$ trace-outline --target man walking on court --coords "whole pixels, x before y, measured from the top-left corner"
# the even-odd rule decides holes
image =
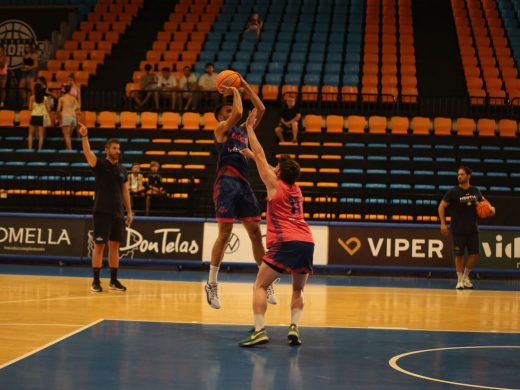
[[[446,225],[445,210],[450,205],[451,224],[450,225],[453,241],[455,256],[456,269],[458,280],[455,289],[473,288],[469,275],[477,260],[479,252],[480,243],[476,207],[477,203],[485,200],[478,188],[470,185],[470,180],[472,171],[469,167],[461,166],[457,172],[458,185],[453,188],[446,193],[438,206],[438,210],[441,226],[441,233],[448,236],[448,230]],[[468,252],[468,259],[464,267],[464,256],[466,248]],[[491,209],[492,215],[496,214],[493,206]]]
[[[265,326],[265,315],[267,307],[266,296],[266,288],[283,272],[290,272],[292,279],[291,322],[288,331],[288,340],[290,345],[301,345],[301,340],[298,325],[304,305],[303,290],[309,275],[313,270],[314,240],[309,226],[304,219],[303,202],[303,197],[300,189],[296,182],[300,174],[300,165],[288,155],[282,155],[274,168],[268,164],[263,148],[259,142],[252,128],[255,118],[255,109],[248,116],[246,124],[251,149],[242,150],[243,155],[254,160],[261,178],[266,187],[267,193],[267,246],[268,250],[264,258],[256,279],[253,296],[254,328],[249,337],[240,341],[239,345],[243,347],[251,347],[269,342]]]
[[[249,170],[247,158],[240,151],[248,147],[247,131],[242,127],[237,125],[241,119],[243,111],[242,101],[239,91],[233,87],[222,87],[221,93],[234,96],[232,104],[223,104],[216,107],[215,116],[218,122],[214,135],[218,155],[217,168],[217,176],[214,187],[213,197],[218,227],[218,234],[212,249],[209,276],[205,289],[208,303],[213,309],[219,309],[221,305],[218,293],[217,275],[224,255],[225,247],[229,240],[235,218],[241,221],[251,240],[255,262],[260,266],[265,252],[262,242],[262,237],[259,223],[261,219],[261,210],[249,182]],[[252,102],[258,113],[253,128],[257,127],[265,111],[265,106],[246,81],[241,76],[241,82],[245,92],[249,95]],[[267,291],[269,303],[276,304],[276,299],[272,285]]]
[[[80,123],[79,133],[82,138],[82,149],[88,163],[95,173],[96,192],[93,213],[94,235],[95,245],[92,254],[93,282],[91,288],[91,292],[102,292],[102,287],[100,281],[100,271],[102,266],[104,247],[108,242],[108,255],[110,271],[110,289],[121,291],[126,291],[126,287],[121,284],[117,277],[119,265],[119,252],[120,244],[125,238],[125,224],[123,204],[127,212],[126,225],[130,225],[133,219],[130,198],[127,173],[125,169],[120,163],[120,142],[115,139],[109,139],[105,145],[106,158],[100,159],[91,151],[88,139],[88,129]]]

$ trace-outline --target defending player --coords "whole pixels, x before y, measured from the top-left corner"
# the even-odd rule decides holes
[[[300,173],[300,165],[288,155],[282,155],[275,169],[267,163],[264,151],[255,134],[253,128],[256,118],[256,110],[252,110],[247,120],[246,125],[251,149],[242,150],[243,155],[255,160],[260,176],[267,189],[267,246],[268,250],[264,258],[255,282],[253,299],[254,329],[250,336],[240,341],[239,346],[250,347],[270,341],[265,328],[264,316],[267,308],[266,295],[266,289],[284,271],[291,273],[292,278],[291,323],[288,332],[289,345],[300,345],[301,341],[298,326],[304,305],[303,290],[309,275],[312,271],[314,247],[313,237],[308,224],[304,221],[303,202],[303,197],[299,186],[295,183]]]

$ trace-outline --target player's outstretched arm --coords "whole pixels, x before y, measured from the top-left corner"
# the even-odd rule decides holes
[[[256,110],[256,119],[252,129],[256,129],[260,122],[266,110],[265,106],[257,94],[253,90],[244,78],[240,75],[242,85],[244,89],[249,95],[252,103]]]
[[[268,194],[268,198],[272,197],[277,187],[277,178],[274,171],[267,161],[264,150],[257,138],[252,125],[256,122],[256,111],[254,108],[250,113],[247,119],[246,126],[251,150],[249,154],[246,150],[243,154],[247,157],[253,158],[256,164],[260,176],[266,187]]]
[[[97,162],[97,158],[90,148],[90,145],[88,139],[88,130],[86,126],[81,123],[78,123],[79,127],[78,131],[82,139],[82,144],[83,154],[85,155],[87,162],[91,167],[95,166]]]

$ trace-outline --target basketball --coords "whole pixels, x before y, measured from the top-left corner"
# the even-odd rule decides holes
[[[225,70],[221,72],[217,75],[216,82],[217,91],[221,92],[220,91],[220,87],[222,86],[240,88],[241,86],[241,81],[240,76],[237,72],[230,70]]]
[[[486,200],[480,201],[482,202],[477,203],[476,208],[478,217],[482,219],[490,217],[492,215],[491,204]]]

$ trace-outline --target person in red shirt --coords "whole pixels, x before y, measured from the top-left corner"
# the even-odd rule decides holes
[[[266,288],[283,272],[291,273],[293,290],[291,302],[291,324],[288,331],[289,345],[302,345],[298,327],[304,304],[303,290],[309,275],[313,273],[314,240],[309,226],[304,219],[303,202],[302,192],[296,182],[300,174],[300,165],[288,155],[282,155],[276,167],[269,166],[264,151],[255,134],[253,128],[256,118],[256,110],[252,109],[246,122],[246,126],[250,148],[242,149],[241,154],[255,161],[260,176],[267,189],[267,250],[255,282],[253,297],[253,307],[255,327],[251,334],[246,338],[240,341],[239,345],[243,347],[250,347],[268,342],[269,338],[265,329],[265,314],[267,309]]]

